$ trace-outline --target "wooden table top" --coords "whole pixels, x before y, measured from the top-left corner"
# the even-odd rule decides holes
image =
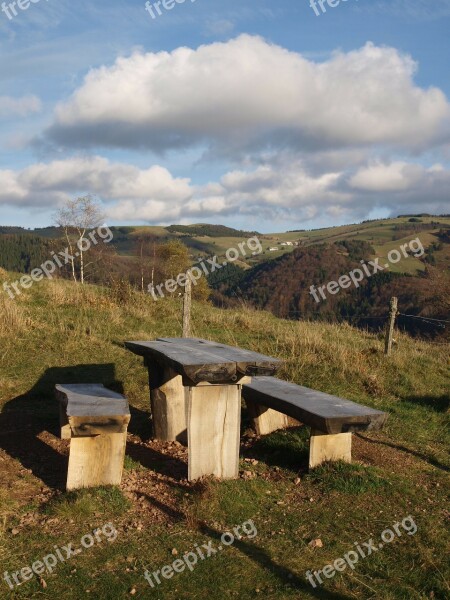
[[[194,383],[208,382],[213,383],[234,383],[243,376],[273,375],[281,365],[281,360],[244,349],[197,338],[159,338],[154,341],[135,341],[125,342],[126,348],[136,354],[147,358],[151,358],[161,365],[171,367],[179,374],[185,377]]]

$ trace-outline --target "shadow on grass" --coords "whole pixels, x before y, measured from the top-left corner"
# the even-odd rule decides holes
[[[59,411],[55,396],[55,385],[75,383],[102,383],[107,387],[120,393],[124,390],[122,384],[115,379],[115,364],[82,364],[64,367],[49,368],[28,392],[11,400],[4,405],[0,417],[0,447],[51,488],[63,490],[66,484],[68,461],[67,452],[63,452],[68,443],[55,440],[62,451],[56,450],[40,438],[49,434],[59,438]]]
[[[146,446],[141,446],[132,442],[127,442],[126,455],[144,467],[153,471],[172,478],[176,480],[182,480],[187,478],[188,474],[188,466],[184,461],[169,455],[163,454]]]
[[[445,394],[441,396],[417,396],[403,397],[402,401],[426,407],[431,409],[437,412],[444,413],[448,411],[450,407],[450,394]]]
[[[284,584],[288,584],[291,588],[300,592],[307,593],[312,597],[329,600],[350,600],[350,597],[336,592],[313,587],[289,569],[279,564],[270,557],[269,553],[262,548],[242,540],[235,539],[233,546],[250,559],[261,567],[271,572]],[[146,499],[157,508],[167,514],[172,519],[178,521],[184,521],[187,517],[183,512],[167,506],[155,498],[146,494]],[[219,543],[224,532],[220,532],[204,523],[200,523],[197,530]]]
[[[309,457],[309,427],[300,426],[284,430],[277,431],[260,439],[253,444],[250,449],[245,452],[246,457],[257,459],[264,462],[270,466],[278,466],[282,468],[290,469],[295,472],[303,471],[308,469]]]
[[[138,437],[143,441],[149,440],[152,436],[152,429],[151,416],[149,412],[143,411],[137,408],[130,405],[131,420],[128,427],[128,431],[129,433]]]
[[[431,457],[425,455],[421,453],[401,445],[385,441],[372,439],[366,437],[359,433],[355,433],[359,438],[367,442],[374,444],[383,445],[398,450],[405,452],[422,460],[437,468],[442,470],[446,472],[450,472],[450,468],[444,464]]]

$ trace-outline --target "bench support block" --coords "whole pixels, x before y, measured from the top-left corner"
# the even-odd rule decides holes
[[[83,488],[112,485],[120,485],[122,476],[125,454],[127,432],[123,433],[116,433],[91,437],[72,437],[70,444],[70,452],[67,485],[67,491]]]
[[[163,441],[176,441],[186,444],[187,440],[186,413],[186,393],[183,384],[182,376],[178,375],[175,371],[169,368],[165,368],[162,375],[162,381],[158,381],[158,387],[155,387],[155,381],[157,376],[161,377],[160,372],[155,372],[149,367],[151,408],[153,423],[153,434],[156,439]]]
[[[211,386],[188,387],[188,414],[189,480],[195,480],[204,476],[213,475],[221,479],[238,479],[239,473],[240,425],[241,411],[241,385],[211,385]]]
[[[246,401],[249,414],[253,421],[253,426],[258,436],[259,435],[266,435],[280,429],[286,429],[289,425],[289,420],[288,416],[280,412],[274,410],[248,399]]]
[[[352,433],[328,434],[317,430],[311,429],[310,446],[309,468],[313,468],[327,461],[336,461],[341,460],[347,462],[351,462],[351,447]]]

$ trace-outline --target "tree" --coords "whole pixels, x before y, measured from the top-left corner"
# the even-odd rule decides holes
[[[65,236],[71,256],[72,275],[75,281],[77,281],[75,266],[75,257],[78,256],[80,261],[80,281],[83,285],[85,281],[85,253],[89,250],[84,247],[85,236],[88,231],[100,226],[104,219],[104,215],[98,203],[89,195],[88,195],[71,200],[67,200],[55,215],[55,223],[59,226],[63,228]],[[77,237],[76,241],[77,251],[74,252],[73,233]]]
[[[178,275],[186,273],[192,266],[188,248],[184,244],[177,240],[173,240],[156,247],[156,271],[157,279],[161,282],[171,279],[177,280]],[[193,287],[192,292],[193,298],[200,301],[204,301],[208,299],[211,292],[206,277],[201,277]]]
[[[139,265],[141,291],[145,292],[145,279],[146,273],[151,272],[150,276],[151,284],[154,284],[154,276],[156,257],[156,236],[150,234],[142,233],[137,239],[134,245],[133,250],[134,255],[137,256]]]
[[[64,235],[66,240],[70,255],[70,262],[71,266],[72,276],[75,282],[77,282],[77,278],[75,266],[75,252],[73,248],[72,237],[71,235],[73,226],[71,215],[72,212],[70,207],[66,203],[66,205],[60,208],[54,217],[54,223],[64,231]]]

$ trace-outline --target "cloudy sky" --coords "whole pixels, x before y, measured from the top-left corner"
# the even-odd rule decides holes
[[[35,0],[24,10],[5,7],[0,19],[0,224],[34,227],[50,224],[56,207],[66,199],[90,193],[103,202],[110,224],[218,223],[265,232],[325,226],[408,212],[450,212],[450,89],[449,62],[450,0],[346,0],[323,13],[317,4],[315,11],[306,0],[164,0],[169,9],[145,11],[145,0]]]

